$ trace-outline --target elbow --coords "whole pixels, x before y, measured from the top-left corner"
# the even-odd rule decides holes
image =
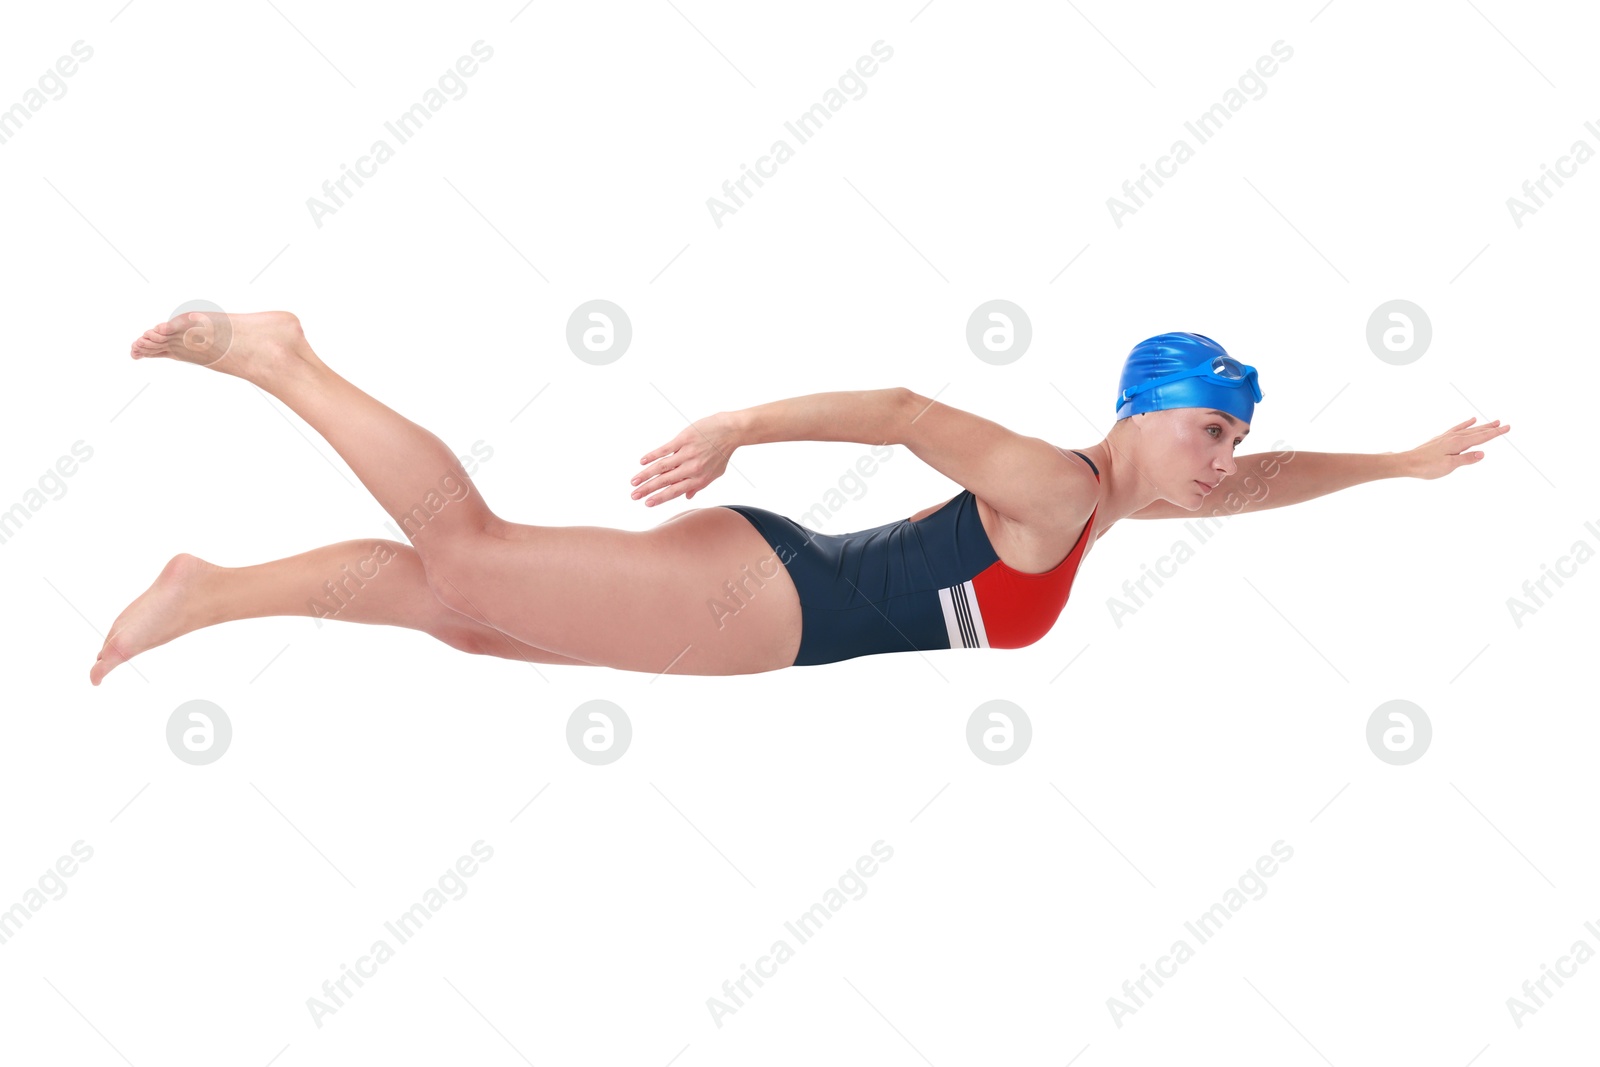
[[[912,430],[912,423],[918,415],[924,411],[930,402],[907,387],[897,387],[889,390],[891,417],[883,435],[884,444],[905,445]]]

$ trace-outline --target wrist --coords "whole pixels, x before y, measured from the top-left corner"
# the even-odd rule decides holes
[[[747,444],[754,443],[754,434],[755,420],[749,408],[741,410],[721,413],[721,417],[725,422],[733,439],[734,447],[739,447]]]
[[[1411,467],[1411,457],[1409,452],[1387,452],[1379,455],[1381,469],[1383,470],[1383,477],[1409,477],[1414,475]]]

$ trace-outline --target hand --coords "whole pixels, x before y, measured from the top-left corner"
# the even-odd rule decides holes
[[[1464,465],[1477,462],[1483,458],[1484,452],[1469,451],[1473,446],[1510,431],[1510,425],[1501,426],[1499,420],[1467,429],[1476,419],[1472,417],[1404,454],[1409,475],[1425,479],[1439,478]]]
[[[740,445],[732,421],[726,413],[719,413],[692,424],[666,444],[646,454],[640,462],[647,465],[631,480],[633,500],[654,492],[646,502],[646,506],[654,506],[681,495],[691,500],[698,491],[723,474],[733,451]]]

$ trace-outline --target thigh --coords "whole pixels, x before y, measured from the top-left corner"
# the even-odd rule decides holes
[[[780,555],[743,516],[723,507],[695,509],[645,532],[594,526],[533,526],[496,522],[482,536],[459,541],[437,565],[440,573],[432,578],[446,603],[529,644],[597,665],[651,673],[723,675],[766,671],[793,665],[800,643],[800,601]]]
[[[552,651],[528,644],[487,624],[475,621],[460,613],[451,610],[430,596],[441,614],[449,617],[428,629],[435,637],[452,647],[470,654],[496,657],[535,664],[573,665],[592,665],[586,661],[560,655]]]

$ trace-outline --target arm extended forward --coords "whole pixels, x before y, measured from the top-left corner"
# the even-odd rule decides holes
[[[1218,504],[1200,510],[1209,515],[1255,512],[1299,503],[1363,483],[1387,478],[1408,477],[1431,480],[1481,460],[1485,454],[1472,448],[1511,429],[1498,420],[1473,427],[1470,418],[1411,450],[1376,454],[1297,452],[1293,448],[1237,457],[1237,471],[1217,485],[1222,492]],[[1159,499],[1128,517],[1140,519],[1190,517],[1197,513]]]
[[[1388,478],[1409,476],[1404,454],[1394,453],[1371,454],[1299,452],[1287,450],[1236,457],[1237,472],[1218,483],[1216,495],[1196,512],[1159,499],[1127,517],[1137,519],[1174,518],[1254,512],[1296,504],[1363,483]]]

